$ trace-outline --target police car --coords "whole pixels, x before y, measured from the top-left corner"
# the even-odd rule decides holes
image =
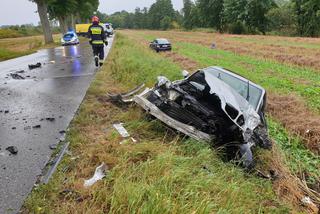
[[[74,31],[68,31],[66,34],[65,33],[61,39],[61,43],[63,46],[68,45],[75,45],[79,44],[79,39],[77,35]]]

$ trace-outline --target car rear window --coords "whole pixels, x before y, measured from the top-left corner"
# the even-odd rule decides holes
[[[169,41],[165,39],[159,39],[157,40],[158,44],[169,44]]]
[[[73,35],[75,34],[65,34],[64,37],[65,39],[69,39],[75,36]]]

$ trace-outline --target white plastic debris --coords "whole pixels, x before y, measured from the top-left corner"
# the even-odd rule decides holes
[[[123,126],[123,123],[119,123],[117,124],[113,124],[113,127],[118,131],[121,136],[125,138],[130,137],[130,135],[127,131]]]
[[[135,138],[131,137],[131,139],[133,143],[137,143],[137,140]]]
[[[106,163],[102,163],[99,167],[97,167],[93,176],[93,177],[87,180],[85,180],[84,185],[84,187],[89,187],[91,186],[98,181],[105,177],[107,168],[108,167],[104,164]]]
[[[311,198],[306,196],[302,198],[301,201],[304,205],[309,205],[313,204],[312,200],[310,199]]]

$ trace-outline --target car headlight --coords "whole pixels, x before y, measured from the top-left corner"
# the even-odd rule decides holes
[[[160,48],[160,45],[155,46],[158,48]]]

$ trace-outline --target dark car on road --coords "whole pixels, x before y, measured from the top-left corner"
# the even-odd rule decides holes
[[[158,38],[160,39],[156,39],[150,43],[150,48],[151,48],[158,52],[161,51],[171,51],[172,47],[171,43],[166,39],[162,38]]]

